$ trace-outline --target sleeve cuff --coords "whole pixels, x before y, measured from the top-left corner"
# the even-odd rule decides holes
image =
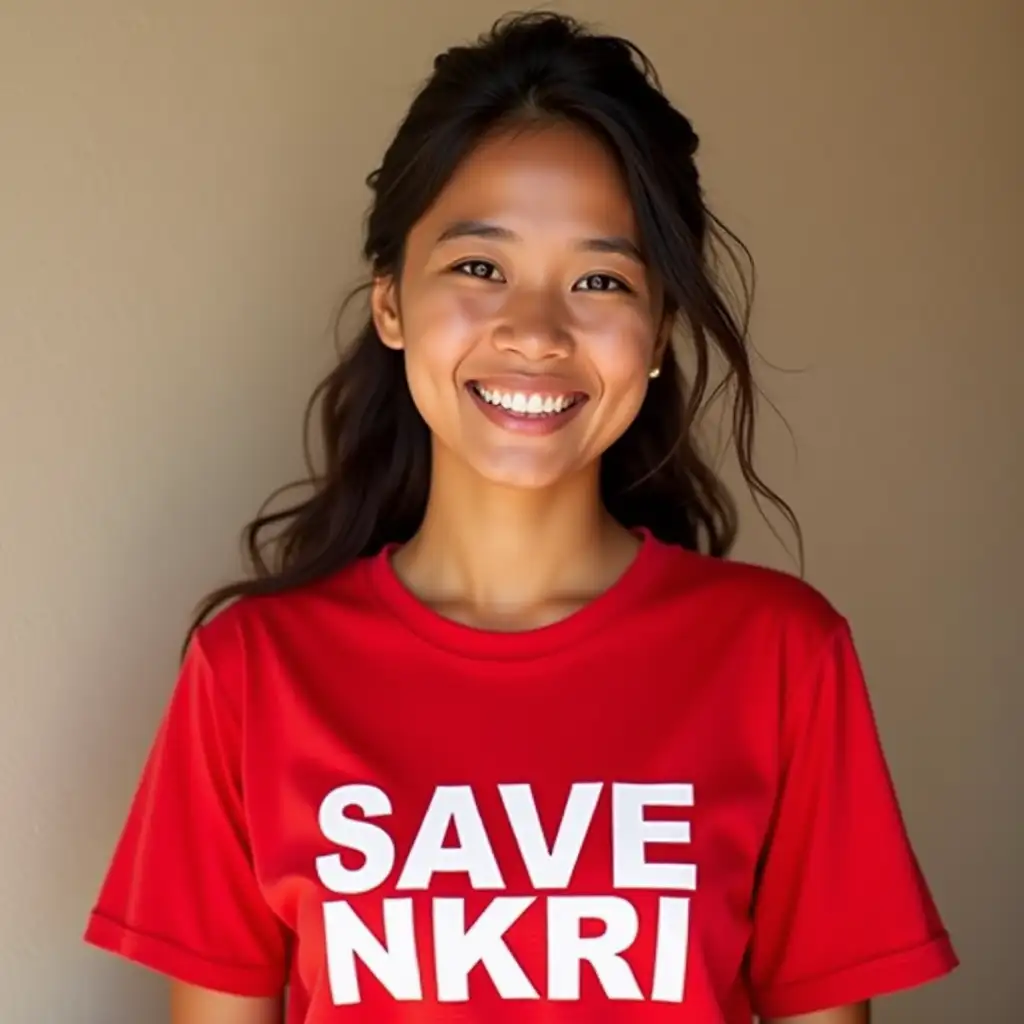
[[[89,918],[84,938],[87,943],[179,981],[220,992],[247,997],[274,997],[282,992],[286,979],[280,970],[259,966],[247,966],[217,962],[163,939],[137,931],[95,912]]]
[[[755,1003],[758,1014],[765,1018],[798,1016],[854,1004],[915,987],[950,973],[960,964],[948,936],[944,934],[914,948],[814,978],[780,985],[756,994]]]

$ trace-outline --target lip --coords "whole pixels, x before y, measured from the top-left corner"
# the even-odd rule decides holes
[[[464,389],[470,400],[492,423],[512,433],[528,436],[549,436],[559,431],[573,421],[590,399],[586,393],[554,378],[510,376],[475,378],[466,384]],[[474,385],[484,387],[488,390],[520,391],[545,395],[575,395],[579,398],[569,409],[560,413],[543,416],[531,416],[515,413],[487,402],[476,392]]]
[[[508,392],[517,392],[534,393],[546,396],[572,395],[584,398],[588,397],[587,393],[567,379],[551,375],[502,374],[476,377],[467,382],[467,386],[475,384],[489,390],[496,390]]]

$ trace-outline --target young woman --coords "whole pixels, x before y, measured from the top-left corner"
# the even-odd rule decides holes
[[[248,528],[256,577],[215,593],[204,607],[87,935],[90,941],[172,977],[172,1020],[189,1024],[456,1022],[634,1022],[867,1021],[868,999],[943,975],[957,962],[905,835],[847,625],[823,597],[791,576],[723,560],[735,533],[734,507],[693,437],[715,355],[726,361],[734,387],[734,437],[742,473],[760,495],[774,498],[751,467],[753,392],[743,318],[732,315],[711,277],[713,219],[701,200],[692,127],[658,90],[652,69],[633,46],[550,14],[507,19],[476,44],[443,53],[370,182],[375,194],[364,251],[373,271],[370,318],[320,392],[326,464],[307,499]],[[259,553],[265,528],[280,526],[274,563]],[[684,380],[672,338],[696,369]]]

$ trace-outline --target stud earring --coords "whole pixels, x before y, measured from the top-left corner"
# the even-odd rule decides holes
[[[657,379],[660,375],[660,367],[654,367],[649,373],[649,379]]]

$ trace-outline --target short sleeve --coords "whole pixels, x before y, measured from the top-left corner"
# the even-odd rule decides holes
[[[242,798],[240,707],[228,699],[205,653],[201,633],[192,640],[85,933],[85,941],[181,981],[238,995],[269,996],[282,992],[286,978],[286,931],[263,898],[254,870]]]
[[[796,688],[785,718],[781,788],[755,894],[750,979],[755,1010],[764,1018],[795,1016],[859,1002],[926,982],[951,971],[958,962],[911,848],[884,756],[858,657],[845,621],[830,636],[810,686]]]

